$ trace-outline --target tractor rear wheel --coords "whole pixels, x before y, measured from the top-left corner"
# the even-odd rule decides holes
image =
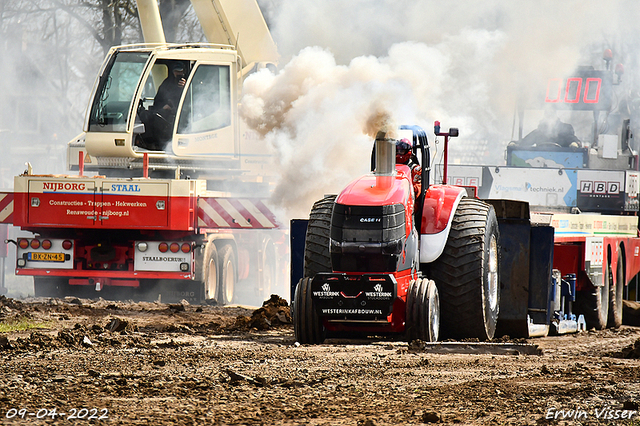
[[[311,278],[303,278],[298,282],[295,293],[294,300],[295,309],[293,315],[294,334],[297,341],[302,344],[321,344],[325,339],[325,332],[321,321],[314,309],[311,294]]]
[[[438,340],[440,324],[440,308],[438,291],[435,282],[431,280],[421,279],[412,282],[407,293],[407,307],[406,314],[407,340],[410,342],[417,339],[427,342],[434,342]]]
[[[329,195],[318,201],[315,202],[310,213],[306,235],[306,239],[304,253],[304,277],[312,277],[321,272],[331,272],[331,262],[329,250],[330,238],[330,228],[332,211],[335,203],[336,195]]]
[[[493,207],[477,199],[463,198],[456,209],[446,245],[442,254],[431,266],[431,276],[436,282],[440,296],[441,314],[441,338],[477,338],[481,340],[491,340],[495,332],[499,309],[500,292],[499,271],[499,232],[497,219]]]

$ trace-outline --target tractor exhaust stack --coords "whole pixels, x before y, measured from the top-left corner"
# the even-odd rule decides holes
[[[396,173],[395,168],[395,159],[396,155],[395,151],[396,147],[394,139],[388,139],[385,132],[379,131],[376,136],[375,145],[375,168],[374,173],[376,177],[376,186],[380,188],[389,188]]]

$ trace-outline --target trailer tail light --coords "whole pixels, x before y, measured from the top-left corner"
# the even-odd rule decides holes
[[[181,251],[184,253],[189,253],[191,250],[191,244],[187,243],[183,243],[181,246]]]
[[[19,238],[17,241],[17,268],[45,269],[49,270],[56,269],[60,270],[65,269],[74,269],[74,262],[73,243],[69,240],[56,239],[54,238],[41,240],[37,238],[30,239],[26,238]]]
[[[167,243],[163,242],[159,244],[158,249],[161,253],[165,253],[167,252],[169,247]]]
[[[174,242],[175,243],[171,243],[170,247],[170,251],[173,253],[177,253],[180,249],[180,245],[179,244]]]
[[[137,245],[138,250],[141,252],[146,252],[148,248],[148,244],[145,242],[139,242]]]

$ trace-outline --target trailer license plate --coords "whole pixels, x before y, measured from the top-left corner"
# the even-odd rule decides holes
[[[29,253],[28,260],[32,261],[55,262],[65,262],[65,257],[64,253]]]

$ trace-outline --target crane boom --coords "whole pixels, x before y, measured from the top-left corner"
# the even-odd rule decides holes
[[[159,11],[157,0],[137,0],[138,11],[144,39],[146,43],[166,43],[163,27]]]
[[[242,67],[246,68],[258,62],[267,62],[276,63],[278,59],[277,49],[256,0],[190,0],[203,28],[205,35],[210,43],[227,44],[235,46],[242,61]]]

